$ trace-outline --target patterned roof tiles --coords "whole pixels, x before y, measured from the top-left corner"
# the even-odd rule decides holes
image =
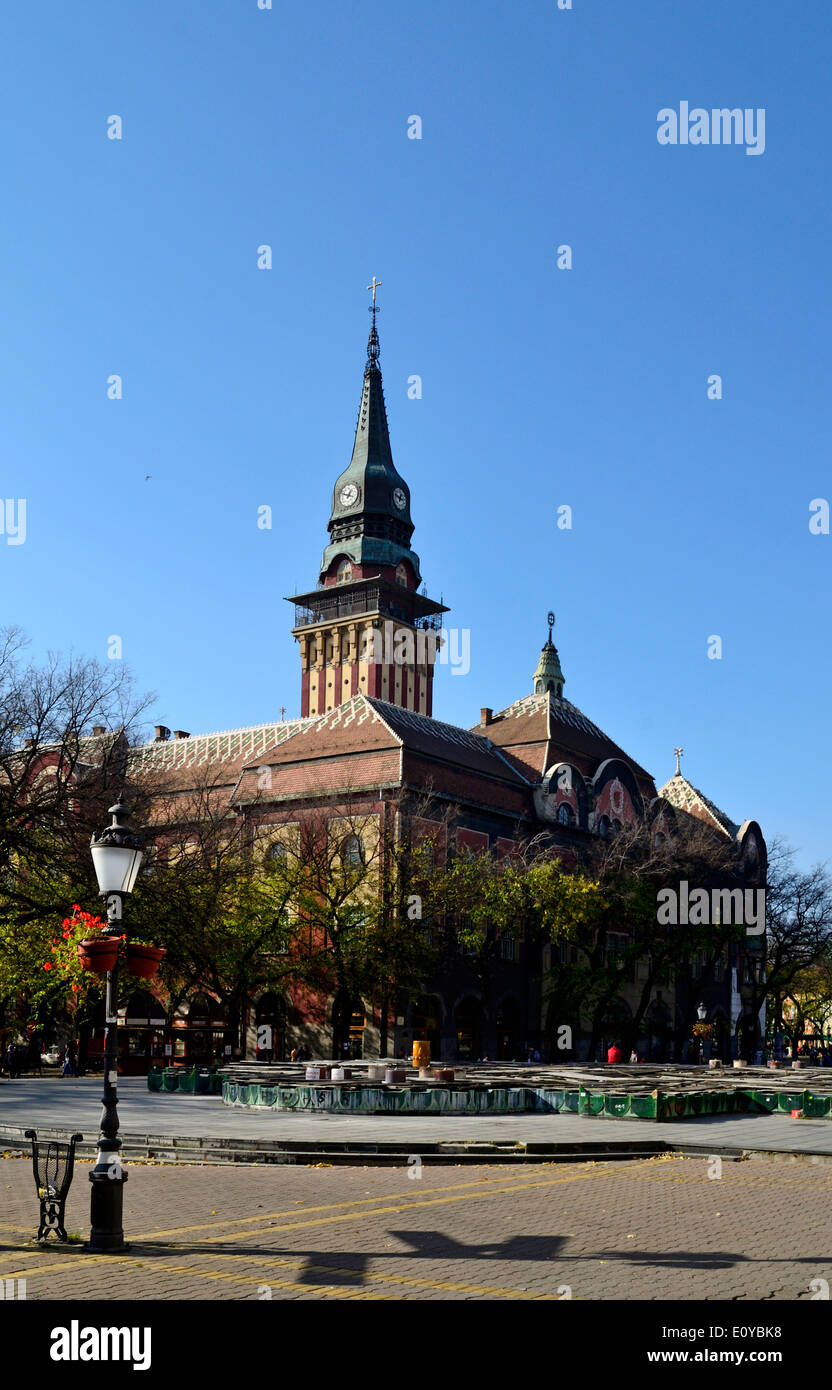
[[[696,788],[682,774],[675,774],[659,791],[659,795],[667,800],[672,805],[693,815],[704,809],[726,834],[736,839],[740,826],[735,823],[712,801]]]
[[[187,738],[154,741],[131,750],[130,757],[139,770],[184,768],[213,763],[248,760],[283,742],[314,721],[307,719],[297,719],[191,736]]]

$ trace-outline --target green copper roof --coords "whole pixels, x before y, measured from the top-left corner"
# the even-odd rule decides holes
[[[561,667],[557,650],[552,642],[550,637],[542,649],[534,676],[534,693],[544,693],[549,691],[560,698],[565,680]]]
[[[379,345],[374,312],[352,456],[349,465],[337,478],[333,493],[331,518],[328,524],[331,540],[324,552],[320,573],[325,573],[335,555],[344,554],[358,564],[394,565],[406,558],[415,569],[417,584],[420,580],[419,560],[410,547],[413,525],[410,514],[410,491],[393,462],[379,359]]]

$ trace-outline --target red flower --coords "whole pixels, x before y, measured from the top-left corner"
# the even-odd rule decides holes
[[[49,961],[45,962],[43,967],[45,971],[51,970],[52,966],[52,965]]]
[[[80,911],[80,905],[76,904],[73,904],[73,911],[77,911],[76,912]]]

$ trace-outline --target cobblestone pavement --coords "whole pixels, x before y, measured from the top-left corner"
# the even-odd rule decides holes
[[[128,1256],[86,1256],[77,1244],[46,1251],[28,1244],[38,1215],[30,1162],[21,1156],[0,1159],[0,1279],[25,1278],[29,1300],[69,1299],[230,1300],[283,1299],[414,1300],[812,1299],[812,1280],[832,1281],[831,1165],[763,1159],[723,1163],[720,1178],[707,1160],[665,1156],[631,1162],[462,1167],[385,1168],[131,1164],[125,1192],[125,1231],[133,1246]],[[67,1208],[67,1230],[87,1235],[89,1208],[88,1163],[79,1163]]]

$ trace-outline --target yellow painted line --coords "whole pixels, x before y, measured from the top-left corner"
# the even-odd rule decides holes
[[[148,1232],[134,1238],[147,1240],[227,1227],[275,1220],[281,1217],[295,1214],[291,1207],[278,1211],[261,1213],[256,1216],[240,1218],[228,1218],[212,1222]],[[353,1200],[314,1206],[306,1206],[306,1212],[320,1212],[350,1209],[366,1206],[384,1199],[378,1195]],[[498,1180],[487,1178],[481,1178],[464,1183],[450,1185],[439,1189],[444,1192],[473,1189],[483,1187],[486,1182],[509,1181],[506,1177]],[[515,1181],[519,1182],[523,1174],[519,1173]],[[414,1192],[414,1201],[418,1200]],[[301,1202],[295,1205],[307,1205]]]
[[[27,1266],[22,1268],[3,1271],[2,1278],[14,1277],[18,1274],[31,1278],[36,1275],[59,1272],[65,1270],[72,1269],[105,1263],[110,1264],[121,1264],[130,1262],[129,1257],[122,1257],[107,1255],[98,1256],[88,1255],[81,1259],[69,1261],[62,1259],[41,1267],[33,1269]]]
[[[212,1258],[226,1260],[255,1260],[262,1269],[278,1268],[297,1269],[307,1268],[313,1273],[360,1278],[374,1283],[399,1285],[450,1292],[470,1292],[486,1296],[535,1301],[561,1301],[557,1295],[527,1293],[523,1291],[449,1281],[430,1281],[402,1275],[306,1264],[303,1260],[294,1261],[279,1259],[263,1260],[259,1254],[226,1254],[214,1252]],[[53,1274],[94,1265],[121,1266],[137,1273],[146,1262],[134,1256],[111,1256],[101,1255],[70,1261],[61,1260],[35,1269],[28,1267],[3,1271],[3,1279],[25,1274],[28,1279],[41,1274]],[[166,1259],[153,1261],[149,1268],[173,1274],[190,1274],[196,1277],[249,1284],[260,1286],[266,1282],[262,1276],[252,1276],[200,1269],[194,1266],[175,1265]],[[395,1295],[375,1295],[356,1288],[336,1289],[306,1282],[272,1279],[271,1283],[276,1287],[326,1293],[344,1297],[391,1298]]]
[[[366,1301],[388,1301],[396,1296],[391,1294],[378,1294],[370,1291],[351,1288],[343,1288],[285,1280],[274,1280],[271,1286],[301,1291],[324,1297],[331,1296]],[[230,1274],[220,1271],[203,1271],[187,1266],[172,1266],[165,1263],[161,1267],[166,1273],[179,1274],[215,1281],[262,1286],[264,1282],[260,1277]],[[161,1266],[154,1261],[153,1269],[158,1270]]]
[[[247,1257],[252,1260],[256,1260],[259,1267],[266,1269],[275,1267],[297,1269],[305,1268],[314,1273],[353,1277],[378,1283],[386,1283],[453,1292],[473,1292],[491,1296],[542,1301],[563,1301],[555,1294],[540,1294],[473,1283],[459,1283],[452,1281],[437,1281],[425,1280],[399,1274],[387,1274],[379,1272],[308,1264],[304,1261],[292,1261],[283,1259],[265,1260],[257,1253]],[[245,1256],[212,1252],[212,1259],[239,1260]]]
[[[810,1193],[832,1188],[832,1179],[787,1178],[774,1175],[770,1176],[738,1174],[730,1168],[723,1168],[723,1177],[717,1181],[725,1182],[727,1178],[732,1187],[752,1188],[756,1187],[765,1188],[775,1187],[779,1190],[786,1187],[803,1189]],[[716,1180],[701,1174],[697,1176],[671,1173],[659,1173],[656,1169],[653,1173],[629,1172],[621,1176],[636,1180],[649,1180],[654,1179],[659,1182],[697,1184],[710,1183]],[[709,1162],[704,1156],[701,1162]]]
[[[437,1197],[400,1204],[378,1207],[372,1211],[360,1213],[363,1221],[373,1217],[410,1211],[418,1211],[426,1208],[477,1199],[484,1196],[509,1195],[519,1190],[531,1190],[585,1180],[586,1174],[577,1174],[555,1179],[541,1180],[531,1183],[517,1184],[504,1188],[493,1187],[489,1190],[482,1188],[477,1192],[468,1192],[452,1196]],[[256,1230],[232,1232],[203,1238],[203,1245],[247,1239],[253,1235],[263,1237],[293,1230],[332,1224],[337,1224],[356,1219],[356,1214],[352,1212],[281,1224],[273,1222]],[[136,1241],[148,1237],[135,1237]]]

